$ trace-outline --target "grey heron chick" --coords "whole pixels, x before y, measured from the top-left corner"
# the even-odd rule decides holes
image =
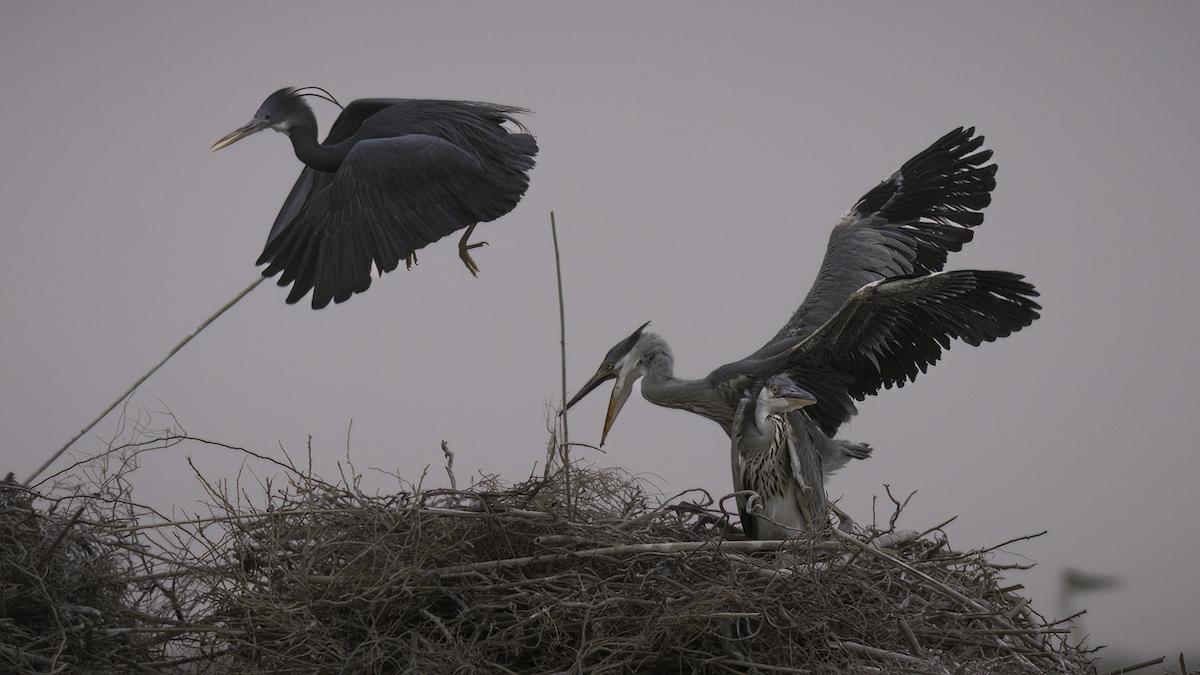
[[[794,432],[783,414],[816,403],[815,396],[798,386],[785,374],[777,374],[769,378],[756,397],[747,393],[735,410],[731,439],[734,484],[739,511],[746,536],[753,539],[782,539],[819,528],[825,517],[825,496],[820,476],[803,475],[818,470],[820,464],[815,458],[815,446]],[[800,454],[806,452],[809,456],[802,460]]]
[[[312,96],[338,103],[325,90],[315,87],[280,89],[267,98],[249,123],[218,140],[212,147],[215,152],[259,131],[271,129],[289,136],[296,156],[305,166],[276,218],[257,264],[266,266],[263,276],[280,275],[278,286],[293,285],[286,301],[292,305],[312,290],[312,307],[319,310],[331,301],[340,303],[370,287],[372,266],[381,274],[394,270],[402,259],[411,267],[420,248],[466,228],[458,246],[461,259],[473,276],[479,269],[468,252],[487,242],[467,243],[477,223],[495,220],[513,210],[526,191],[538,144],[514,116],[528,111],[517,107],[478,102],[380,98],[355,100],[344,108],[323,142],[319,143],[316,117],[304,97]]]
[[[748,391],[736,407],[731,437],[731,458],[735,491],[744,532],[748,538],[775,539],[791,537],[803,532],[823,529],[828,523],[824,479],[843,467],[850,459],[866,459],[873,452],[869,445],[830,440],[810,425],[794,426],[787,413],[814,404],[815,396],[795,384],[785,373],[771,376],[756,397]],[[756,496],[749,499],[745,491],[753,492]]]

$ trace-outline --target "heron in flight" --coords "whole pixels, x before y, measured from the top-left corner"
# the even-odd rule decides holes
[[[955,338],[974,346],[1010,335],[1038,319],[1037,290],[1020,275],[1001,271],[962,270],[943,272],[947,255],[970,241],[994,190],[996,166],[974,130],[959,128],[942,137],[857,201],[834,226],[816,282],[790,320],[763,346],[742,360],[720,366],[701,379],[675,378],[672,351],[659,335],[645,331],[646,323],[610,350],[597,370],[566,406],[567,410],[605,381],[615,379],[601,438],[601,446],[639,378],[643,397],[656,405],[687,410],[716,422],[732,439],[736,410],[746,391],[757,392],[773,376],[782,372],[813,397],[814,403],[783,414],[795,430],[830,442],[840,425],[856,413],[854,401],[912,380],[937,361]],[[819,457],[809,457],[808,463],[824,464]],[[829,446],[816,442],[813,452]],[[807,472],[822,478],[820,469]]]
[[[494,220],[512,211],[524,194],[539,146],[514,115],[528,112],[522,108],[479,102],[401,99],[359,99],[344,108],[322,143],[318,144],[316,116],[304,98],[312,96],[338,103],[327,91],[314,87],[280,89],[267,98],[249,123],[218,140],[211,148],[216,151],[259,131],[271,129],[288,135],[295,153],[305,166],[277,216],[257,264],[267,264],[263,276],[280,275],[279,286],[293,285],[286,302],[295,303],[311,290],[314,310],[343,301],[370,288],[372,265],[382,274],[394,270],[402,259],[411,267],[420,248],[465,228],[459,247],[460,258],[474,276],[479,270],[468,251],[487,242],[467,243],[477,224]]]

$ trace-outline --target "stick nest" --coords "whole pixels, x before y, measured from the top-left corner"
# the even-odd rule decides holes
[[[130,501],[111,481],[56,497],[9,484],[0,485],[0,671],[15,673],[566,673],[1093,673],[1089,656],[1066,645],[1066,627],[1041,619],[1003,578],[989,551],[954,552],[939,529],[923,534],[875,530],[777,542],[742,541],[702,491],[662,500],[624,471],[577,467],[510,486],[488,478],[466,490],[407,489],[392,495],[365,495],[354,480],[329,483],[290,467],[285,485],[262,484],[256,507],[245,489],[208,484],[211,514],[174,522]]]

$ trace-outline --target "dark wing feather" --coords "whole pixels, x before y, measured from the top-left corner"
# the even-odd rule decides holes
[[[334,174],[305,167],[285,201],[268,235],[266,246],[270,245],[280,231],[295,219],[311,194],[318,192],[327,187],[332,181]],[[360,99],[352,102],[345,108],[335,121],[322,145],[333,145],[348,139],[356,133],[366,119],[378,112],[402,101],[402,99]],[[266,262],[260,259],[259,264]]]
[[[336,120],[324,144],[329,145],[360,136],[335,174],[305,168],[279,214],[258,263],[268,265],[263,276],[280,274],[279,285],[294,284],[287,301],[293,304],[313,289],[312,307],[321,309],[331,301],[342,302],[370,287],[372,265],[381,273],[393,271],[400,261],[426,245],[473,224],[494,220],[513,210],[529,186],[527,173],[539,148],[531,134],[509,132],[502,125],[523,109],[483,103],[397,99],[365,99],[352,102]]]
[[[960,270],[929,275],[900,277],[874,282],[855,292],[828,322],[776,358],[786,362],[784,368],[798,384],[814,393],[819,402],[805,410],[831,438],[853,411],[852,399],[860,400],[885,388],[904,386],[937,361],[955,338],[974,346],[1007,336],[1031,324],[1039,315],[1038,293],[1021,275],[999,271]]]
[[[984,221],[980,211],[990,203],[990,194],[995,186],[996,164],[986,164],[993,154],[990,150],[979,151],[984,137],[974,135],[974,128],[960,128],[948,134],[911,159],[885,181],[865,194],[834,226],[817,279],[802,304],[772,341],[809,335],[833,316],[854,291],[873,281],[901,275],[930,273],[942,270],[949,252],[957,251],[974,236],[971,229]]]
[[[514,208],[528,184],[524,174],[492,170],[446,139],[413,135],[398,138],[372,139],[358,142],[325,189],[310,193],[302,211],[267,247],[261,260],[270,262],[264,276],[281,272],[280,285],[295,282],[287,302],[296,302],[312,288],[314,309],[327,305],[330,300],[341,302],[369,287],[372,262],[381,273],[394,270],[401,259],[435,241],[475,223],[494,219]]]

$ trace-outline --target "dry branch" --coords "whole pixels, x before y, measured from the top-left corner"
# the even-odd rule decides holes
[[[357,475],[330,484],[293,465],[264,458],[286,475],[249,486],[196,476],[209,491],[208,516],[167,520],[118,493],[94,498],[51,496],[0,484],[0,562],[5,566],[0,625],[0,671],[16,673],[166,673],[170,674],[570,672],[717,673],[1093,673],[1088,655],[1066,644],[1066,629],[1039,617],[983,552],[955,552],[940,531],[930,537],[890,530],[780,541],[744,541],[706,493],[690,491],[664,500],[621,471],[580,466],[510,486],[489,478],[467,489],[425,490],[408,486],[394,494],[368,496],[359,490]],[[36,510],[38,499],[53,504],[62,516]],[[92,589],[82,595],[66,579]]]

